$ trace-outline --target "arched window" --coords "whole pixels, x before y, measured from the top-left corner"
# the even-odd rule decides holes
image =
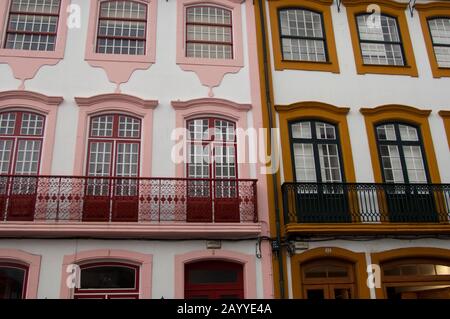
[[[90,121],[87,160],[87,176],[92,177],[105,177],[103,178],[88,178],[83,219],[93,221],[115,220],[120,221],[136,221],[138,216],[138,181],[134,179],[127,179],[127,177],[139,177],[140,154],[141,120],[127,115],[117,114],[108,114],[92,117]]]
[[[186,57],[213,59],[233,59],[233,42],[232,19],[232,12],[226,9],[213,6],[197,5],[186,8]]]
[[[392,17],[387,15],[381,15],[373,20],[372,14],[361,14],[356,16],[357,27],[359,35],[361,52],[364,64],[371,65],[379,65],[402,66],[407,65],[406,61],[400,31],[396,17]]]
[[[356,298],[356,288],[353,264],[336,259],[322,259],[306,263],[301,265],[302,271],[304,296],[308,299],[351,299]]]
[[[437,216],[433,196],[430,188],[426,186],[429,179],[424,154],[424,150],[421,137],[420,130],[414,126],[402,123],[384,123],[376,126],[376,134],[383,177],[385,183],[414,184],[422,184],[422,186],[399,186],[387,187],[387,199],[390,216],[390,221],[437,221]]]
[[[432,43],[437,63],[440,68],[450,68],[450,17],[437,17],[435,18],[431,18],[427,20],[431,36]]]
[[[83,265],[81,266],[80,283],[80,288],[75,288],[74,299],[139,299],[139,267],[134,265],[115,262],[106,262],[104,263],[99,263]]]
[[[9,49],[43,51],[53,51],[55,50],[60,10],[60,0],[12,0],[10,8],[4,48]]]
[[[387,298],[398,299],[450,299],[450,262],[441,260],[423,259],[402,259],[389,262],[382,264],[383,278],[383,282]]]
[[[0,262],[0,299],[25,299],[26,295],[26,289],[28,273],[28,267],[19,264],[11,263]]]
[[[185,299],[244,299],[243,273],[243,266],[237,263],[222,261],[203,261],[186,264],[185,267]]]
[[[238,189],[236,180],[238,176],[237,167],[237,161],[236,136],[235,131],[236,127],[235,123],[224,119],[216,118],[197,118],[188,121],[187,125],[189,133],[188,140],[188,150],[187,177],[195,179],[203,179],[199,181],[189,181],[188,188],[188,202],[187,215],[188,221],[212,221],[214,216],[215,221],[240,221],[239,208]],[[215,212],[215,216],[212,215],[211,198],[214,198]]]
[[[290,122],[290,131],[292,158],[295,178],[298,183],[306,183],[300,190],[297,195],[297,206],[298,218],[303,222],[348,222],[350,217],[348,209],[348,205],[344,189],[341,183],[345,181],[341,153],[339,134],[337,127],[329,123],[313,120]],[[335,185],[330,183],[340,183]]]
[[[96,52],[106,54],[141,55],[145,55],[147,27],[147,5],[139,2],[122,0],[120,1],[104,1],[100,3],[99,18],[97,32],[97,43]]]
[[[323,22],[323,17],[321,13],[299,8],[291,8],[287,9],[281,9],[278,11],[280,24],[280,32],[283,60],[298,61],[323,62],[328,61],[325,33]]]

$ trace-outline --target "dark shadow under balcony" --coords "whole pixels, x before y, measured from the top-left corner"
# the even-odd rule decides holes
[[[16,222],[47,222],[106,223],[253,223],[258,222],[257,211],[256,180],[245,179],[196,179],[174,178],[121,178],[99,177],[47,176],[12,176],[0,175],[0,219],[1,223]]]
[[[337,225],[346,224],[373,225],[388,224],[404,225],[409,224],[447,224],[450,219],[450,184],[385,184],[363,183],[283,183],[282,190],[285,224],[333,224]]]

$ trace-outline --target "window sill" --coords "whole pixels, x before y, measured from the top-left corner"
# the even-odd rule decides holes
[[[418,77],[418,72],[416,66],[401,66],[379,65],[363,64],[361,65],[357,65],[357,73],[361,75],[370,74],[396,75],[402,75],[414,77]]]
[[[286,60],[282,60],[280,61],[275,61],[275,70],[279,71],[288,70],[293,70],[316,71],[320,71],[336,73],[340,73],[339,66],[338,64],[329,61],[325,62],[310,62],[306,61]]]

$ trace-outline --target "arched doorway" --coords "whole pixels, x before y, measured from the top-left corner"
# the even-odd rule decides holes
[[[305,263],[301,265],[301,271],[303,286],[303,295],[307,299],[351,299],[356,298],[356,285],[353,264],[339,259],[328,258],[326,259],[320,259]]]
[[[426,258],[406,258],[390,261],[382,264],[382,274],[385,296],[390,299],[450,299],[450,261],[446,261],[438,259]]]
[[[185,265],[185,299],[244,299],[243,269],[243,265],[238,263],[215,260],[209,260],[205,261],[193,262]]]
[[[139,266],[124,263],[114,262],[103,262],[101,263],[94,263],[83,265],[81,266],[80,283],[80,288],[75,288],[74,299],[139,299]]]

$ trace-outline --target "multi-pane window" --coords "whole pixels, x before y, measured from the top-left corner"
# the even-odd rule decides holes
[[[6,112],[0,113],[0,174],[34,175],[38,174],[39,170],[40,161],[44,130],[45,119],[42,115],[26,112],[17,112]]]
[[[8,49],[43,51],[55,51],[60,10],[60,0],[12,0],[11,3],[4,47]]]
[[[443,17],[441,18],[433,18],[428,20],[428,23],[432,39],[435,56],[439,67],[444,68],[450,68],[450,17]]]
[[[195,6],[186,8],[186,57],[214,59],[233,59],[233,46],[232,23],[232,14],[230,10],[212,6]]]
[[[419,132],[417,128],[409,125],[397,123],[381,124],[376,128],[377,139],[385,183],[427,183],[427,174],[424,160],[422,143]]]
[[[118,114],[108,114],[91,118],[88,151],[87,172],[88,176],[103,177],[115,176],[116,177],[139,177],[139,171],[140,144],[141,128],[141,120],[130,116]],[[135,195],[137,191],[136,180],[131,180],[121,179],[116,181],[115,186],[115,194],[124,196]],[[88,193],[92,195],[108,195],[110,183],[103,179],[94,179],[89,181]]]
[[[106,54],[142,55],[145,55],[147,19],[147,5],[138,2],[130,1],[103,1],[100,5],[97,39],[97,45],[96,52]]]
[[[361,51],[364,64],[372,65],[406,66],[399,26],[396,18],[385,15],[381,15],[380,18],[373,21],[370,14],[357,15],[357,24]]]
[[[189,135],[187,175],[189,178],[216,179],[233,179],[237,178],[236,142],[235,129],[235,123],[226,120],[214,118],[201,118],[192,120],[187,123]],[[216,197],[222,197],[234,194],[235,188],[235,182],[222,182],[216,184]],[[198,183],[194,185],[203,185],[198,187],[195,192],[198,196],[198,192],[203,193],[208,191],[207,183]],[[205,193],[206,196],[210,195]]]
[[[301,182],[343,182],[342,165],[340,155],[340,150],[338,133],[336,127],[328,123],[317,121],[302,121],[290,124],[291,134],[293,159],[295,171],[296,181]]]
[[[325,32],[323,26],[323,18],[321,13],[316,12],[303,9],[283,9],[279,11],[279,16],[281,31],[281,41],[283,60],[318,62],[327,62],[327,56],[325,36]]]

